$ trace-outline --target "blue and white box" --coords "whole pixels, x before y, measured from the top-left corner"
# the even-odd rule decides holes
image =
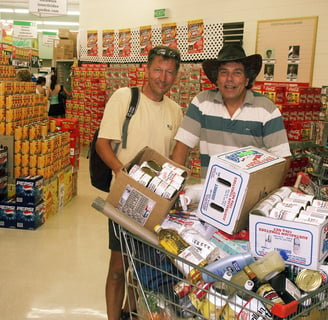
[[[29,204],[33,204],[33,205],[38,203],[42,200],[43,196],[43,177],[39,175],[32,176],[30,175],[25,175],[27,176],[23,176],[16,179],[16,202],[19,203]]]
[[[278,251],[284,250],[287,254],[288,258],[285,262],[307,269],[318,270],[320,266],[328,255],[328,219],[319,225],[294,221],[287,221],[251,214],[250,217],[250,246],[252,254],[258,258],[273,250]]]
[[[229,234],[233,234],[248,227],[249,219],[249,211],[255,204],[269,193],[280,186],[282,182],[284,173],[286,160],[271,154],[261,149],[251,146],[216,155],[211,157],[204,185],[203,191],[196,215],[202,220]]]
[[[44,201],[42,201],[35,205],[33,204],[22,204],[16,203],[16,215],[17,219],[16,226],[17,228],[26,229],[35,229],[37,228],[44,223],[45,211],[45,206]]]

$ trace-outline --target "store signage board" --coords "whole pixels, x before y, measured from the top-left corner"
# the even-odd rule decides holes
[[[36,24],[32,22],[22,21],[14,21],[13,26],[13,36],[16,38],[22,39],[26,39],[37,38],[37,28]]]
[[[54,40],[57,39],[58,39],[57,33],[55,32],[42,32],[42,45],[48,47],[53,47],[54,45]]]
[[[155,9],[154,12],[154,17],[159,19],[163,18],[167,18],[168,16],[168,9],[164,8],[160,9]]]
[[[67,15],[67,0],[50,0],[52,1],[46,0],[29,0],[29,12],[36,15],[41,16],[50,16],[63,15]]]

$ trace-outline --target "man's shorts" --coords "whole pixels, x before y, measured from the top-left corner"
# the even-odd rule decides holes
[[[120,239],[119,226],[118,224],[109,219],[108,220],[109,238],[109,249],[113,251],[116,251],[121,252],[122,250],[121,243]],[[123,252],[125,252],[125,245],[123,242]]]

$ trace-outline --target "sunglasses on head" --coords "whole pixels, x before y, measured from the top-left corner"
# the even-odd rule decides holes
[[[180,61],[180,55],[179,53],[175,51],[170,48],[154,48],[150,50],[152,51],[151,53],[158,55],[160,55],[166,57],[175,59],[179,61]]]

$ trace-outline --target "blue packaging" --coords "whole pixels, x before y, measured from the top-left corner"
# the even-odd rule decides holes
[[[36,205],[16,203],[16,215],[17,219],[16,227],[22,229],[35,229],[37,228],[44,223],[45,210],[45,206],[44,201],[42,201],[37,204]]]
[[[32,176],[30,175],[25,175],[27,176],[23,176],[16,179],[16,202],[18,203],[31,204],[33,205],[38,203],[42,200],[43,196],[43,177],[39,175]]]
[[[2,201],[0,203],[0,227],[11,228],[15,228],[16,226],[16,204],[15,199],[8,199],[10,200]]]
[[[242,270],[245,266],[250,264],[255,261],[250,252],[245,253],[241,253],[227,256],[223,258],[217,260],[205,266],[204,269],[209,272],[202,272],[202,277],[205,282],[213,282],[218,281],[213,277],[209,274],[212,273],[222,278],[226,271],[230,271],[233,274],[235,274]]]

